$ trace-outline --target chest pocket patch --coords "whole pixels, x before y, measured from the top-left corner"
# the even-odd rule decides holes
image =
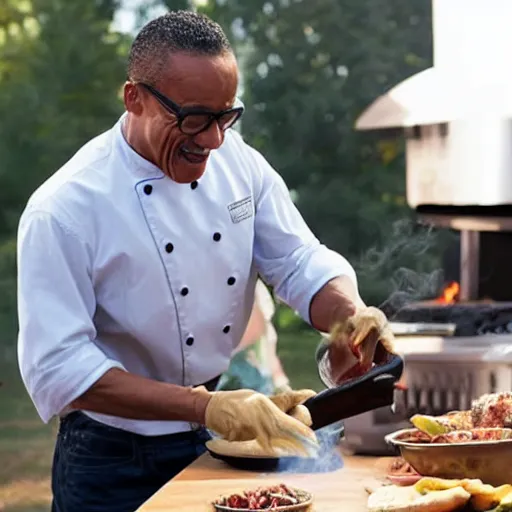
[[[245,198],[235,202],[228,205],[228,210],[230,214],[232,222],[236,224],[240,222],[253,216],[253,205],[252,198],[253,197],[249,196]]]

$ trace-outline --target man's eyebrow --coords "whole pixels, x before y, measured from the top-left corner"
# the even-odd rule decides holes
[[[230,106],[220,109],[219,110],[215,109],[215,110],[211,108],[201,104],[195,104],[184,106],[183,105],[182,110],[187,111],[198,111],[212,113],[222,112],[222,111],[231,109],[235,105],[236,101],[235,99],[231,104]]]
[[[208,107],[204,105],[200,104],[190,104],[192,105],[187,105],[182,107],[183,110],[198,110],[211,112],[215,112],[215,111]]]

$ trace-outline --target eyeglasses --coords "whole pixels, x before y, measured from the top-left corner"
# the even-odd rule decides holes
[[[244,111],[244,107],[241,101],[237,99],[236,106],[216,113],[201,108],[193,107],[181,107],[149,84],[137,82],[154,96],[163,107],[177,118],[178,126],[182,133],[189,135],[196,135],[208,129],[215,120],[218,124],[220,129],[224,131],[232,127],[240,118]]]

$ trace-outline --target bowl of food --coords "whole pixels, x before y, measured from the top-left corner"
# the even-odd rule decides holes
[[[402,457],[419,475],[450,479],[459,479],[464,478],[479,479],[488,484],[499,485],[512,483],[512,393],[501,393],[490,395],[486,395],[473,402],[471,411],[455,411],[438,417],[419,415],[412,416],[411,421],[415,428],[403,429],[386,436],[386,441],[399,450]]]
[[[255,510],[269,510],[281,512],[304,512],[310,508],[313,500],[311,494],[304,490],[287,486],[283,483],[275,485],[267,486],[245,491],[241,493],[234,493],[230,495],[222,496],[213,502],[214,509],[219,512],[247,512]]]

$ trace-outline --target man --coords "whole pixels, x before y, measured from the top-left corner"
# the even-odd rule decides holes
[[[219,376],[228,367],[230,354],[242,337],[251,310],[257,273],[273,286],[277,294],[316,328],[325,331],[365,308],[358,294],[354,270],[344,258],[319,244],[295,208],[282,179],[261,156],[230,129],[243,111],[237,99],[238,69],[231,47],[219,25],[192,12],[173,12],[149,22],[132,43],[124,92],[125,113],[114,127],[85,145],[31,197],[20,221],[18,243],[19,299],[19,357],[22,377],[43,421],[61,417],[52,470],[53,511],[133,511],[202,452],[210,429],[232,442],[257,438],[265,447],[273,443],[297,447],[315,438],[308,427],[287,413],[309,393],[293,392],[276,403],[264,395],[248,390],[213,392]]]

